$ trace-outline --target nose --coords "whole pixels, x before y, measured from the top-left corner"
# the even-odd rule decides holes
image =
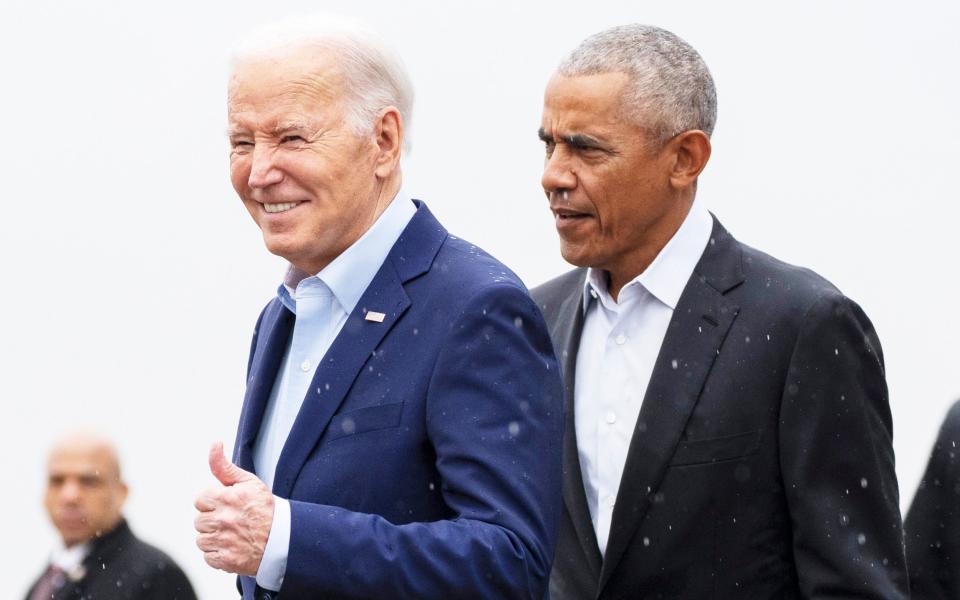
[[[62,486],[60,490],[60,497],[61,501],[71,503],[76,502],[80,496],[80,486],[78,482],[70,480],[67,480]]]
[[[548,194],[571,190],[575,188],[577,184],[576,174],[572,168],[569,155],[562,146],[558,144],[554,150],[545,160],[544,170],[542,175],[541,182],[544,191]]]
[[[283,172],[275,166],[274,158],[275,158],[273,149],[263,144],[256,144],[252,152],[250,173],[248,179],[248,184],[251,189],[260,189],[265,188],[280,182],[283,178]]]

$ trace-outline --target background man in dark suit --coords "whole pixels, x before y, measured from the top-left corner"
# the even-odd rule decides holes
[[[926,600],[948,600],[960,598],[960,448],[960,402],[955,402],[943,422],[930,456],[926,470],[905,519],[906,550],[911,589],[915,598]]]
[[[127,487],[121,477],[118,458],[113,446],[103,438],[87,434],[75,434],[61,440],[50,453],[45,505],[52,522],[60,534],[63,545],[54,552],[47,568],[29,590],[26,600],[80,600],[84,599],[139,600],[195,600],[194,592],[184,573],[165,553],[135,537],[122,515],[122,508],[127,496]]]
[[[564,508],[550,591],[554,600],[594,598],[904,598],[907,591],[889,409],[880,344],[869,321],[859,307],[817,274],[786,264],[736,241],[695,199],[697,179],[711,154],[710,136],[716,119],[716,94],[710,73],[696,51],[669,31],[632,24],[590,36],[566,58],[547,85],[540,136],[547,147],[543,183],[555,221],[564,258],[580,268],[534,289],[565,369],[568,407],[564,459]]]
[[[232,465],[215,445],[209,463],[220,484],[196,500],[198,543],[208,564],[240,575],[244,597],[318,598],[423,599],[543,599],[553,556],[561,490],[562,390],[558,366],[543,318],[516,275],[480,249],[448,234],[423,203],[413,201],[401,189],[400,155],[413,98],[402,65],[368,32],[344,23],[298,21],[267,29],[238,51],[228,94],[232,183],[263,235],[267,248],[291,262],[285,281],[258,321],[251,350],[248,380]]]

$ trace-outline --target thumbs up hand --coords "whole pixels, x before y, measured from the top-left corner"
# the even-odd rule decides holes
[[[222,442],[217,442],[211,448],[209,456],[209,468],[221,485],[209,489],[200,494],[194,504],[199,513],[195,520],[198,547],[203,551],[205,561],[212,567],[240,575],[256,576],[272,525],[274,510],[274,496],[262,481],[253,474],[236,466],[224,456]]]

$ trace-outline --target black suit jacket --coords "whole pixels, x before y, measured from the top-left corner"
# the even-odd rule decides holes
[[[57,591],[52,600],[197,600],[194,592],[186,576],[170,557],[158,549],[136,538],[124,520],[115,529],[94,541],[92,549],[83,563],[83,576],[77,580],[67,579],[65,584]],[[26,600],[30,599],[36,581],[26,596]]]
[[[944,600],[960,598],[960,401],[952,406],[943,423],[929,460],[926,471],[905,519],[906,544],[911,586],[915,597],[924,600]]]
[[[881,347],[870,322],[859,307],[816,273],[782,263],[737,241],[716,221],[711,238],[675,309],[653,371],[634,432],[616,502],[605,558],[601,557],[585,498],[574,429],[573,391],[582,318],[583,269],[572,271],[532,291],[544,313],[565,371],[567,425],[564,452],[564,508],[550,590],[553,600],[600,598],[736,598],[749,599],[822,598],[895,599],[908,597],[889,408]]]

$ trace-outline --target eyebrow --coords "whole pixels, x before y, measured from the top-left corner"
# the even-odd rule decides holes
[[[274,136],[279,137],[285,134],[296,131],[297,132],[302,132],[308,130],[308,127],[305,123],[297,121],[288,121],[275,124],[270,131]]]
[[[308,131],[309,127],[305,123],[297,121],[280,122],[269,129],[272,136],[280,137],[291,132],[301,132]],[[240,129],[231,127],[228,127],[226,131],[227,138],[231,138],[241,136],[248,136],[252,133],[245,128]]]
[[[595,138],[585,134],[570,134],[559,136],[559,140],[564,143],[575,148],[581,148],[585,149],[592,148],[607,150],[607,146]],[[548,133],[541,127],[538,131],[538,137],[543,141],[548,143],[556,141],[552,135]]]

